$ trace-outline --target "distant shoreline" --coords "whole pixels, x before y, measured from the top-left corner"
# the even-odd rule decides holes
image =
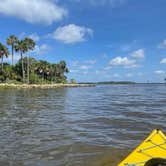
[[[66,84],[15,84],[1,83],[0,86],[0,88],[9,88],[24,89],[31,89],[35,88],[44,89],[59,88],[68,87],[94,87],[97,85],[95,84],[86,84],[80,83],[82,84],[77,83],[73,84],[70,83]]]
[[[162,82],[137,82],[123,81],[112,81],[108,82],[98,82],[94,84],[99,85],[116,85],[120,84],[125,85],[134,85],[137,84],[135,85],[140,84],[166,84],[166,83]]]
[[[131,82],[109,82],[111,83],[107,82],[95,82],[97,83],[93,82],[95,83],[91,82],[93,83],[85,83],[86,84],[95,84],[96,86],[99,85],[132,85],[130,86],[135,85],[166,85],[166,83],[159,83],[155,82],[157,83],[153,82],[149,83],[145,83]],[[83,84],[84,84],[84,83],[80,83]]]
[[[68,87],[70,88],[75,87],[96,87],[98,85],[136,85],[143,84],[141,85],[148,84],[157,84],[155,85],[160,84],[165,85],[166,83],[144,83],[128,82],[130,83],[124,82],[113,82],[107,83],[109,82],[103,83],[105,82],[102,82],[98,83],[68,83],[64,84],[60,83],[50,84],[21,84],[5,83],[0,83],[0,89],[10,88],[23,89],[34,89],[32,88],[44,89],[59,88]]]

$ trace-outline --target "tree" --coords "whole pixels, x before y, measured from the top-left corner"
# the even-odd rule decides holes
[[[55,65],[55,82],[57,83],[61,83],[66,82],[66,76],[64,74],[69,72],[68,67],[67,69],[66,62],[64,61],[60,61],[60,63]]]
[[[0,82],[18,83],[21,82],[25,83],[27,77],[27,83],[54,83],[52,82],[59,83],[66,83],[67,81],[66,73],[68,73],[69,72],[65,61],[61,61],[58,63],[51,63],[47,61],[43,60],[37,60],[28,56],[25,56],[25,53],[35,49],[36,44],[32,39],[28,38],[27,37],[21,40],[18,40],[17,36],[11,35],[6,39],[6,43],[11,46],[12,61],[11,65],[3,62],[4,58],[4,57],[8,57],[9,53],[8,48],[0,42]],[[16,64],[13,64],[14,51],[18,52],[20,54],[20,58]],[[74,80],[70,81],[74,83]]]
[[[16,44],[18,40],[16,36],[12,35],[10,35],[7,39],[7,44],[11,46],[12,54],[12,65],[13,67],[14,59],[14,50],[15,44]]]
[[[73,84],[77,83],[76,82],[75,79],[71,78],[73,79],[70,79],[70,83]]]
[[[3,60],[4,56],[7,58],[9,54],[9,52],[6,46],[4,46],[1,42],[0,45],[0,51],[1,65],[1,70],[3,73]]]
[[[20,53],[21,62],[22,66],[22,81],[25,82],[25,75],[24,66],[23,57],[23,53],[27,52],[28,49],[25,41],[23,40],[18,40],[15,46],[15,51]]]
[[[24,41],[26,45],[27,49],[27,51],[35,50],[34,49],[36,44],[35,43],[31,38],[25,38]],[[29,85],[29,78],[30,74],[29,69],[30,69],[29,56],[27,58],[27,82]]]
[[[50,65],[47,61],[41,60],[37,63],[36,71],[37,75],[39,75],[40,78],[42,78],[42,82],[48,79],[48,75],[50,74]]]

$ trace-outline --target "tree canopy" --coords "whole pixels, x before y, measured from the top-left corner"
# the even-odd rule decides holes
[[[8,57],[9,53],[8,49],[4,44],[0,43],[0,55],[1,61],[0,78],[0,82],[4,82],[11,83],[9,82],[16,83],[26,83],[30,84],[45,83],[65,83],[67,82],[67,78],[65,74],[69,72],[66,62],[62,60],[58,63],[51,63],[47,61],[41,60],[36,60],[35,58],[27,56],[29,57],[24,57],[24,53],[28,52],[35,49],[35,45],[36,45],[35,41],[30,38],[26,38],[19,40],[16,36],[12,35],[7,38],[6,43],[7,41],[7,45],[11,46],[11,51],[12,61],[11,65],[3,62],[4,57]],[[13,59],[14,55],[15,52],[20,54],[20,58],[16,64],[14,65]]]

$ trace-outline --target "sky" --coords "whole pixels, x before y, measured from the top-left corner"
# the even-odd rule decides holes
[[[0,42],[5,43],[8,36],[13,34],[17,36],[21,39],[27,36],[35,40],[36,44],[36,47],[34,51],[30,53],[30,56],[40,59],[46,60],[52,63],[57,63],[61,60],[65,60],[70,71],[67,75],[69,79],[73,78],[78,82],[105,81],[117,81],[154,82],[163,82],[166,75],[166,0],[0,0]],[[19,55],[15,54],[15,63],[19,59]],[[5,60],[10,63],[11,61],[11,57]]]

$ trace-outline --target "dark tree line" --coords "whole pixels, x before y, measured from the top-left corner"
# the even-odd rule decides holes
[[[30,51],[35,49],[35,47],[36,43],[30,38],[25,38],[21,40],[19,40],[16,36],[12,35],[6,40],[7,45],[11,46],[11,52],[12,60],[11,65],[3,62],[5,56],[7,59],[9,55],[10,54],[8,49],[4,44],[0,43],[0,56],[1,60],[0,77],[0,82],[7,82],[20,83],[18,82],[27,83],[56,83],[65,83],[67,82],[67,78],[64,74],[69,72],[65,61],[60,61],[60,62],[56,64],[50,63],[46,61],[40,60],[36,60],[35,58],[29,57],[24,57],[24,54]],[[14,63],[14,54],[15,52],[19,53],[20,57],[19,61],[15,64]]]

